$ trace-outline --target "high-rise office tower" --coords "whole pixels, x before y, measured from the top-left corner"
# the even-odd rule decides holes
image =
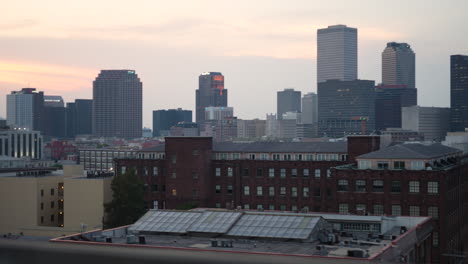
[[[228,90],[224,86],[224,76],[219,72],[204,72],[199,77],[199,89],[196,90],[196,122],[200,124],[204,122],[205,118],[205,108],[210,106],[219,107],[226,107],[227,105]]]
[[[318,107],[317,94],[312,92],[305,94],[302,98],[302,123],[305,124],[313,124],[318,122]]]
[[[185,122],[192,123],[192,110],[184,110],[179,108],[177,109],[161,110],[157,110],[153,111],[153,137],[165,136],[169,136],[171,127],[178,124],[180,122]]]
[[[417,88],[409,88],[405,85],[380,85],[375,87],[376,94],[375,113],[375,122],[376,130],[382,131],[388,128],[402,128],[402,107],[408,107],[417,105]]]
[[[67,136],[66,131],[67,126],[66,121],[66,109],[64,106],[64,102],[62,96],[44,96],[44,116],[43,133],[44,137],[51,138],[49,137],[58,138],[64,138]]]
[[[357,29],[348,27],[344,25],[335,25],[322,29],[318,29],[317,34],[317,81],[318,83],[334,79],[334,80],[351,81],[357,79]]]
[[[450,88],[451,94],[450,96],[451,100],[450,123],[450,128],[452,132],[460,131],[464,131],[468,126],[468,56],[464,55],[452,55],[451,58],[450,72],[451,84]]]
[[[78,135],[88,135],[92,134],[92,107],[93,101],[89,99],[76,99],[75,102],[67,103],[67,107],[66,111],[67,113],[67,137],[72,138]]]
[[[406,85],[407,88],[415,88],[415,54],[411,48],[407,43],[403,43],[389,42],[386,47],[382,53],[382,83],[385,85]]]
[[[36,91],[36,88],[24,88],[20,91],[12,91],[11,94],[7,95],[7,124],[12,127],[26,128],[30,130],[36,130],[41,131],[43,126],[44,106],[44,96],[43,92]]]
[[[142,83],[134,70],[102,70],[93,83],[93,132],[94,136],[128,138],[137,138],[142,136]]]
[[[277,116],[278,120],[282,120],[282,115],[287,112],[297,112],[297,113],[301,112],[301,93],[300,91],[296,91],[291,88],[287,88],[289,89],[285,89],[282,91],[278,91],[277,94]]]

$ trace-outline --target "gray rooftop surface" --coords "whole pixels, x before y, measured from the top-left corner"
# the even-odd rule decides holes
[[[372,152],[356,157],[364,160],[364,158],[377,159],[381,158],[392,159],[396,158],[403,159],[428,159],[435,158],[448,155],[456,154],[461,152],[461,150],[446,146],[439,143],[436,143],[429,145],[417,143],[410,143],[406,144],[400,144],[388,147]]]

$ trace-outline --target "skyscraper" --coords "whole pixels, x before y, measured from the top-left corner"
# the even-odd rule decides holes
[[[451,55],[451,69],[450,73],[451,79],[451,94],[450,96],[451,100],[450,123],[450,128],[452,132],[460,131],[464,131],[468,126],[468,56],[464,55]]]
[[[417,88],[409,88],[405,85],[380,85],[376,87],[375,119],[376,129],[381,131],[387,128],[402,128],[402,107],[417,106]]]
[[[93,101],[89,99],[77,99],[72,103],[67,103],[67,137],[73,138],[77,135],[87,135],[92,134],[92,107]]]
[[[192,122],[192,110],[185,110],[178,108],[179,109],[159,110],[153,111],[153,137],[165,136],[169,136],[171,127],[178,124],[180,122]]]
[[[196,90],[196,122],[200,124],[205,120],[205,108],[210,106],[219,107],[227,107],[227,102],[228,90],[224,88],[224,76],[219,72],[203,72],[199,77],[199,89]]]
[[[94,136],[128,138],[137,138],[142,136],[142,83],[134,70],[102,70],[93,83],[93,132]]]
[[[357,29],[348,27],[344,25],[335,25],[322,29],[318,29],[317,34],[317,81],[318,83],[333,79],[345,81],[352,81],[357,79]]]
[[[44,98],[43,92],[39,92],[34,88],[24,88],[20,91],[12,91],[11,94],[7,95],[7,125],[14,127],[26,128],[30,130],[36,130],[41,131],[43,127]]]
[[[318,122],[318,107],[317,94],[312,92],[305,94],[302,98],[302,123],[305,124],[314,124]]]
[[[415,88],[415,54],[411,48],[407,43],[403,43],[389,42],[386,47],[382,53],[382,83],[385,85],[406,85],[407,88]]]
[[[278,91],[277,94],[277,116],[278,120],[282,120],[282,115],[287,112],[295,112],[300,113],[301,111],[301,93],[300,91],[296,91],[291,88],[287,88],[289,89],[285,89],[282,91]]]

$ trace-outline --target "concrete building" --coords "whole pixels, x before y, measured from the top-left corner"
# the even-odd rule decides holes
[[[446,134],[449,130],[450,120],[450,108],[432,107],[410,106],[412,107],[402,107],[402,129],[416,131],[423,135],[425,140],[430,141],[436,141],[440,142],[445,138]]]
[[[408,88],[416,88],[415,83],[415,54],[411,48],[409,44],[405,43],[389,42],[386,47],[382,53],[382,84],[387,85],[404,85]]]
[[[200,125],[204,122],[205,118],[205,108],[210,106],[217,107],[227,107],[228,103],[228,91],[224,85],[224,76],[219,72],[203,72],[199,77],[199,89],[196,90],[196,122]]]
[[[124,245],[133,239],[125,235],[132,233],[141,237],[140,244],[147,248],[165,247],[165,251],[158,253],[170,256],[166,241],[178,241],[174,246],[179,250],[175,256],[163,258],[168,262],[181,263],[219,263],[222,258],[235,259],[235,263],[395,263],[399,262],[412,263],[430,263],[431,244],[430,240],[432,225],[429,217],[386,217],[293,212],[232,210],[195,209],[190,211],[168,210],[151,210],[131,226],[118,228],[111,230],[100,230],[54,239],[55,244],[64,244],[70,242],[92,246],[92,241],[107,237],[106,248],[111,247],[115,244]],[[146,254],[144,259],[157,260],[157,254],[151,257]],[[132,254],[138,262],[140,253],[135,252]],[[188,259],[184,256],[185,252],[191,255]],[[133,245],[134,250],[142,246]],[[210,259],[210,255],[217,258]],[[148,250],[153,252],[158,250]]]
[[[43,137],[39,131],[32,131],[25,129],[20,129],[17,128],[13,129],[0,129],[0,156],[8,156],[14,158],[39,159],[43,159]]]
[[[0,234],[10,233],[16,235],[21,233],[26,236],[60,236],[66,234],[71,234],[83,231],[84,225],[91,229],[102,228],[102,220],[104,216],[104,204],[111,200],[111,191],[110,187],[111,177],[98,177],[88,178],[84,176],[82,166],[76,165],[65,165],[63,171],[56,171],[55,168],[45,167],[13,169],[3,169],[0,173],[0,192],[2,196],[0,203],[0,209],[2,213],[2,221],[0,221]]]
[[[388,128],[385,130],[381,131],[381,142],[383,142],[382,146],[387,146],[392,144],[409,142],[413,141],[414,142],[420,142],[424,141],[424,136],[420,133],[416,131],[409,130],[405,130],[401,128]]]
[[[319,83],[331,80],[352,81],[358,79],[358,62],[357,29],[348,27],[344,25],[334,25],[326,28],[317,30],[317,82]]]
[[[468,61],[468,56],[464,55],[452,55],[450,58],[450,104],[451,108],[450,117],[450,128],[452,132],[465,131],[465,128],[468,128]]]
[[[301,93],[300,91],[296,91],[291,88],[287,88],[289,89],[285,89],[282,91],[278,91],[277,94],[277,116],[278,120],[282,119],[284,113],[289,112],[297,112],[297,113],[301,112]]]
[[[134,70],[102,70],[93,83],[93,135],[100,137],[139,138],[142,136],[142,83]]]
[[[126,149],[100,148],[79,148],[79,164],[83,165],[84,170],[96,172],[106,172],[110,171],[115,168],[114,163],[114,159],[119,158],[132,158],[136,156],[135,151]]]
[[[331,137],[343,137],[347,135],[357,134],[361,134],[365,125],[365,133],[372,133],[375,129],[375,85],[374,81],[366,80],[343,81],[335,80],[329,80],[327,81],[318,83],[318,110],[319,124],[318,131],[320,137],[326,136]]]
[[[153,111],[153,137],[168,136],[170,132],[171,127],[181,122],[192,122],[192,110],[185,110],[178,108],[179,109],[157,110]]]
[[[302,98],[302,123],[305,124],[314,124],[318,123],[318,105],[317,94],[311,92],[311,93],[304,94]]]
[[[205,120],[222,120],[228,118],[230,118],[234,116],[233,111],[233,107],[215,107],[211,106],[205,108]]]
[[[93,100],[89,99],[76,99],[75,101],[67,104],[66,112],[67,122],[67,138],[74,138],[78,135],[92,135],[92,112]]]
[[[251,120],[239,120],[238,118],[237,123],[237,137],[239,138],[250,139],[256,139],[264,137],[266,134],[266,120],[255,119]]]
[[[24,88],[20,91],[12,91],[11,94],[7,95],[7,125],[12,127],[25,128],[31,130],[41,131],[43,122],[44,115],[43,111],[44,105],[44,96],[43,92],[36,91],[36,88]]]
[[[266,122],[265,133],[266,137],[271,138],[275,138],[277,134],[277,121],[278,121],[275,114],[267,114],[266,117]]]
[[[178,136],[195,137],[200,135],[199,126],[197,123],[191,122],[179,122],[179,123],[171,127],[170,132],[170,136]]]
[[[401,120],[402,114],[402,107],[407,107],[417,105],[417,88],[408,88],[404,85],[377,85],[375,91],[376,91],[375,112],[375,116],[376,130],[381,131],[390,128],[401,128],[402,124]]]

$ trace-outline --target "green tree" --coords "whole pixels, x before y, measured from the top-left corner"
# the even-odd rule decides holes
[[[136,175],[134,170],[128,170],[126,173],[114,176],[111,185],[113,200],[105,205],[106,219],[105,224],[105,228],[110,228],[132,224],[138,220],[145,212],[144,199],[144,183]]]

